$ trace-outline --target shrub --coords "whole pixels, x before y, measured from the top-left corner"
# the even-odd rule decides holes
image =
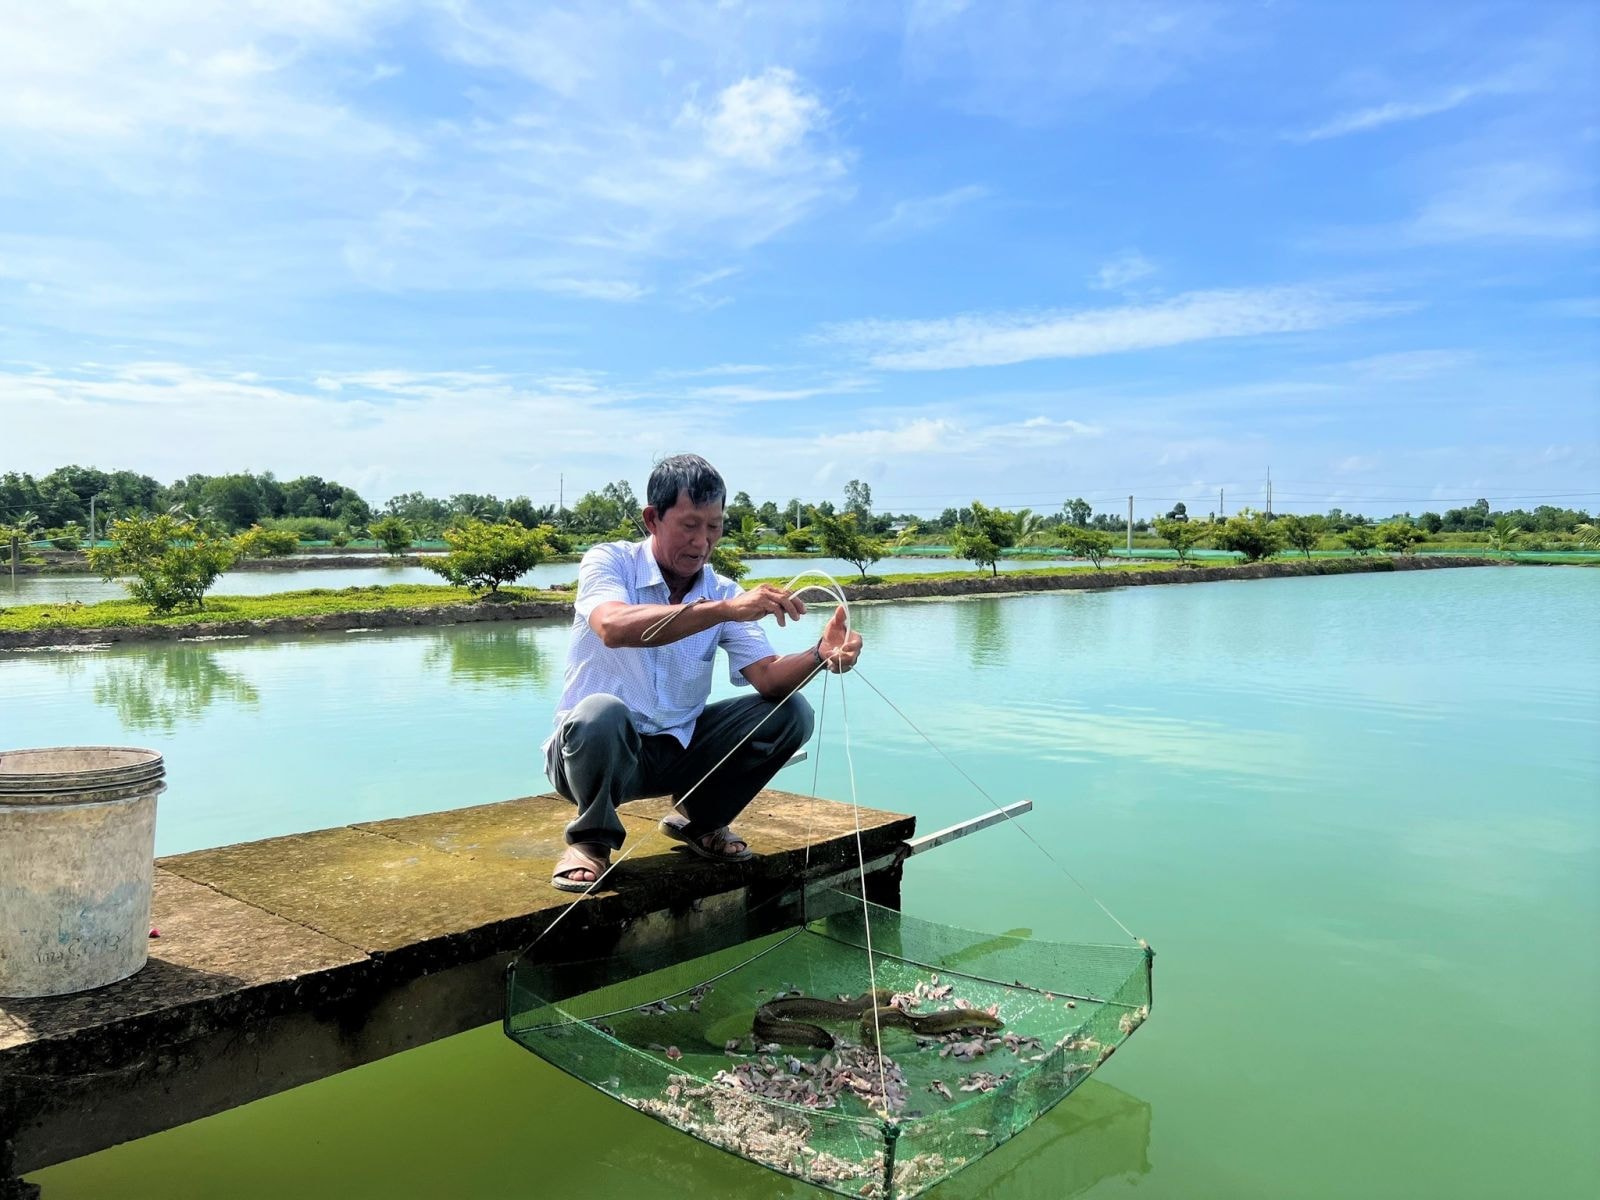
[[[280,557],[293,553],[300,545],[300,535],[292,530],[282,529],[267,529],[254,525],[249,529],[235,536],[234,543],[241,558],[258,558]]]
[[[816,540],[811,528],[797,528],[785,534],[783,539],[786,546],[792,553],[808,553],[815,549]]]
[[[261,522],[261,527],[270,531],[287,531],[295,533],[301,541],[333,541],[335,536],[342,530],[342,526],[334,519],[319,517],[284,517],[280,518],[270,518]]]
[[[1355,525],[1339,536],[1354,553],[1360,556],[1369,555],[1376,545],[1376,538],[1371,527],[1363,525]]]
[[[456,586],[464,586],[474,592],[483,589],[492,594],[502,585],[513,581],[542,561],[551,552],[547,538],[550,526],[543,526],[530,530],[514,522],[491,524],[476,518],[467,518],[444,531],[443,537],[450,549],[445,555],[425,558],[421,565]]]
[[[1379,525],[1375,532],[1379,543],[1388,551],[1409,554],[1418,542],[1425,540],[1426,536],[1422,531],[1405,522],[1395,521]]]
[[[336,548],[344,548],[350,543],[351,539],[350,533],[342,527],[337,529],[331,534],[327,540]]]
[[[406,522],[397,517],[389,516],[370,524],[369,531],[373,537],[391,557],[401,554],[411,546],[413,533]]]
[[[1216,543],[1219,548],[1241,553],[1247,563],[1270,558],[1283,547],[1283,534],[1264,514],[1245,509],[1227,520],[1216,535]]]
[[[745,514],[742,518],[739,529],[728,534],[741,552],[750,553],[758,550],[761,530],[759,521],[753,514]]]
[[[1104,531],[1074,526],[1066,530],[1063,537],[1063,543],[1068,552],[1076,556],[1088,558],[1097,569],[1100,565],[1103,559],[1112,549],[1114,542],[1112,535]]]
[[[1177,554],[1180,562],[1186,562],[1189,551],[1202,539],[1203,531],[1199,526],[1185,518],[1158,518],[1155,522],[1156,532]]]
[[[56,549],[64,551],[74,551],[80,548],[83,538],[84,531],[75,523],[69,523],[59,528],[46,531],[46,536]]]
[[[125,577],[125,585],[134,599],[149,606],[156,613],[166,613],[180,606],[203,608],[203,596],[219,575],[235,562],[238,552],[231,540],[203,532],[195,522],[164,514],[153,517],[130,517],[112,522],[109,532],[112,545],[90,549],[89,564],[107,580]]]
[[[733,581],[738,581],[750,571],[748,565],[742,562],[737,551],[719,543],[712,551],[710,557],[710,564],[715,572]]]
[[[1322,518],[1291,514],[1279,518],[1277,524],[1289,546],[1301,550],[1306,559],[1310,559],[1311,551],[1317,547],[1321,538],[1323,523]]]

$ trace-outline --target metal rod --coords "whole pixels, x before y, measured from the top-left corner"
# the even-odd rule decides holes
[[[912,839],[908,842],[909,854],[914,855],[958,839],[1000,823],[1010,818],[1032,811],[1033,805],[1031,800],[1025,799],[971,819],[924,836]]]

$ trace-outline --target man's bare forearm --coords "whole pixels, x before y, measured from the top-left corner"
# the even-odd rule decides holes
[[[616,602],[600,606],[590,618],[590,625],[608,648],[636,648],[666,645],[709,629],[730,619],[726,601],[707,599],[689,605],[651,604],[632,605]],[[645,633],[668,617],[672,617],[645,641]]]
[[[800,652],[779,656],[753,664],[744,671],[745,676],[763,697],[773,700],[781,699],[802,686],[820,665],[814,649],[808,648]]]

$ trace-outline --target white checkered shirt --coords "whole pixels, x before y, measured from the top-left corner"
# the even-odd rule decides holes
[[[775,654],[759,623],[730,621],[658,647],[607,648],[589,624],[590,615],[602,603],[618,601],[628,604],[669,604],[670,598],[650,538],[640,542],[616,542],[593,545],[582,558],[562,694],[555,719],[557,725],[583,699],[594,694],[613,694],[627,706],[635,726],[642,734],[670,734],[687,746],[711,691],[714,656],[719,646],[728,654],[730,678],[735,685],[748,685],[742,670]],[[682,600],[685,605],[701,599],[726,599],[742,594],[739,584],[715,573],[708,563]]]

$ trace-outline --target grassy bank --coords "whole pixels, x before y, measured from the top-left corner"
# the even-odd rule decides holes
[[[140,626],[176,627],[214,623],[316,617],[414,609],[432,609],[538,601],[571,603],[571,591],[524,589],[504,589],[494,597],[477,598],[449,585],[387,585],[334,590],[318,589],[248,596],[210,596],[202,610],[153,616],[147,607],[131,600],[115,600],[86,604],[77,603],[29,604],[0,610],[0,632],[51,629],[113,629]]]
[[[381,627],[571,617],[571,590],[506,589],[492,597],[474,597],[458,589],[440,585],[391,585],[337,590],[319,589],[254,596],[214,596],[203,610],[156,617],[140,604],[125,600],[23,605],[0,611],[0,649],[48,645],[277,633],[337,632],[353,627]],[[1084,565],[993,575],[986,571],[934,572],[841,580],[852,599],[876,600],[1157,584],[1488,565],[1483,559],[1374,556],[1360,560],[1190,564],[1188,568],[1160,562],[1108,564],[1099,569]],[[746,584],[786,581],[751,579]]]

